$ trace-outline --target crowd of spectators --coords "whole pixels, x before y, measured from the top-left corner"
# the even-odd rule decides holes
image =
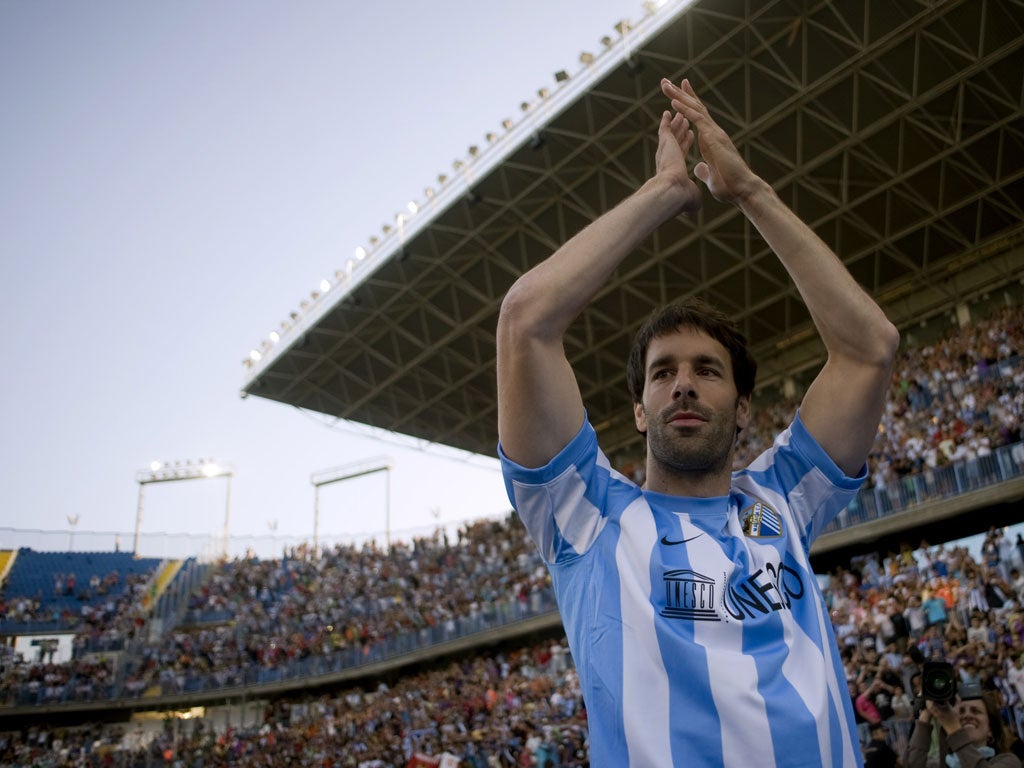
[[[407,765],[414,755],[424,767],[444,755],[456,765],[477,768],[532,765],[570,768],[587,765],[587,726],[578,681],[563,638],[460,659],[445,666],[403,677],[391,687],[382,683],[370,689],[350,689],[337,694],[314,696],[267,705],[262,722],[216,732],[199,721],[192,725],[167,721],[164,731],[148,739],[132,738],[131,727],[87,725],[76,729],[31,728],[23,734],[0,735],[0,766],[170,766],[313,766],[345,768]]]
[[[932,342],[903,346],[894,367],[892,384],[876,442],[869,461],[869,484],[884,488],[905,476],[983,457],[999,446],[1019,443],[1024,422],[1024,370],[1019,357],[1024,347],[1024,311],[1018,307],[1007,307],[990,312],[964,327],[951,328]],[[790,421],[800,398],[796,396],[759,403],[752,413],[753,423],[741,436],[734,463],[741,468],[770,446],[773,439]]]
[[[406,766],[415,755],[449,758],[452,765],[485,768],[521,766],[582,766],[587,764],[586,715],[573,665],[563,636],[519,648],[463,657],[444,666],[402,676],[395,684],[296,698],[269,706],[261,723],[219,731],[182,725],[130,748],[130,739],[99,733],[94,727],[72,731],[41,729],[0,741],[0,766],[65,766],[136,765],[241,766],[288,765],[349,767]],[[898,754],[905,750],[913,719],[925,660],[951,661],[962,683],[975,682],[996,699],[1020,751],[1024,747],[1024,615],[1024,539],[1008,539],[1002,529],[989,531],[978,558],[961,546],[929,545],[861,557],[827,575],[824,593],[845,664],[851,699],[866,744],[873,725],[884,724],[889,743]]]
[[[245,558],[221,564],[191,599],[190,623],[172,629],[114,668],[103,657],[81,656],[69,663],[3,660],[0,703],[102,697],[119,675],[122,694],[170,693],[248,682],[252,670],[271,672],[301,661],[347,654],[365,657],[403,637],[414,648],[453,631],[456,623],[483,616],[501,604],[519,606],[525,616],[547,592],[547,573],[517,520],[469,523],[450,542],[443,533],[384,549],[375,544],[340,545],[323,552],[297,546],[278,559]],[[1024,709],[1024,673],[1016,674],[1024,647],[1024,539],[1012,541],[993,529],[977,560],[962,549],[921,546],[864,558],[831,575],[825,591],[844,658],[856,712],[864,724],[904,722],[913,712],[915,677],[925,659],[944,658],[953,661],[964,680],[976,680],[1000,696],[1005,719],[1018,731]],[[323,765],[394,764],[420,748],[428,754],[462,749],[468,765],[510,765],[508,753],[550,743],[564,766],[584,747],[585,721],[571,670],[552,676],[534,648],[512,654],[508,665],[484,657],[396,684],[390,692],[351,693],[312,704],[301,726],[277,711],[257,731],[198,735],[196,743],[176,750],[199,749],[214,766],[218,752],[250,753],[255,766],[268,754],[268,739],[279,749],[324,750]],[[1002,445],[1019,442],[1024,408],[1024,376],[1016,359],[1024,329],[1024,312],[1007,309],[932,342],[905,349],[894,371],[892,394],[869,466],[875,489],[951,464],[971,462]],[[145,619],[139,594],[148,588],[142,579],[123,598],[73,618],[80,637],[140,636]],[[795,400],[762,406],[740,449],[745,460],[765,448],[792,416]],[[504,671],[498,702],[482,712],[471,702],[479,685],[494,685],[492,667]],[[526,712],[517,732],[507,710],[492,724],[488,718],[509,689],[519,694],[510,701]],[[31,599],[15,595],[0,602],[6,617],[31,615]],[[423,723],[413,717],[409,696],[417,695],[424,712],[461,718]],[[553,697],[566,706],[572,713],[559,719],[546,703]],[[468,753],[490,742],[499,745],[474,762]],[[536,764],[545,765],[547,747],[540,746]],[[889,736],[898,743],[905,733],[897,727]]]
[[[388,551],[372,542],[362,546],[340,545],[319,554],[302,545],[278,560],[242,559],[216,572],[192,599],[190,615],[198,619],[209,615],[215,622],[176,628],[159,643],[144,647],[140,661],[129,669],[129,691],[140,692],[158,684],[164,693],[181,692],[212,677],[218,686],[271,677],[253,677],[252,670],[268,672],[303,661],[345,653],[367,656],[404,638],[408,647],[454,635],[456,622],[470,622],[502,605],[521,606],[523,615],[547,589],[547,571],[515,519],[477,521],[461,528],[454,543],[444,534],[413,540],[412,544],[396,543]],[[230,621],[215,621],[229,615]]]

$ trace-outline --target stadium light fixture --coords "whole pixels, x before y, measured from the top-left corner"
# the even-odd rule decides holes
[[[390,551],[390,495],[392,460],[390,456],[380,456],[341,466],[319,471],[312,474],[310,480],[315,489],[314,502],[314,523],[313,540],[314,552],[319,552],[320,492],[320,487],[381,472],[386,472],[385,505],[385,541],[387,550]]]
[[[327,293],[332,287],[330,282],[326,279],[322,279],[319,285],[321,293]]]
[[[419,205],[414,201],[408,202],[406,207],[410,214],[415,215],[419,210]]]
[[[570,78],[569,74],[563,69],[558,71],[554,73],[554,78],[556,82],[561,83],[569,80]]]
[[[231,481],[234,476],[234,469],[229,465],[218,462],[212,459],[199,459],[194,462],[190,460],[169,462],[152,461],[147,469],[138,471],[135,476],[139,487],[134,535],[133,554],[138,558],[141,526],[143,515],[145,490],[146,486],[153,484],[197,479],[202,480],[223,477],[227,479],[227,487],[223,533],[223,552],[225,559],[228,555],[230,515]]]
[[[366,258],[367,254],[366,249],[361,246],[355,249],[354,254],[355,258],[360,261]],[[376,240],[373,237],[372,240]]]
[[[507,118],[502,121],[501,125],[506,131],[511,130],[514,124],[514,121],[508,118]]]
[[[579,59],[580,63],[586,66],[591,65],[595,59],[594,54],[585,51],[580,54]]]

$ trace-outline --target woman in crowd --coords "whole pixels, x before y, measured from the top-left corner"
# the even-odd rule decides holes
[[[927,701],[916,723],[910,741],[907,757],[907,768],[925,768],[932,743],[933,723],[939,724],[939,768],[944,765],[950,768],[1021,768],[1021,762],[1009,749],[1009,735],[999,714],[998,707],[991,694],[982,694],[978,686],[963,687],[956,706]]]

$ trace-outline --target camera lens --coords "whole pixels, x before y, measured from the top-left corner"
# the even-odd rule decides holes
[[[956,674],[951,664],[943,662],[926,662],[922,674],[922,694],[924,699],[952,704],[956,700],[957,682]]]

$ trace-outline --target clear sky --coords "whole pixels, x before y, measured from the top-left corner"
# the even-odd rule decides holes
[[[321,506],[321,538],[383,533],[388,509],[393,536],[447,522],[503,514],[509,507],[495,463],[407,448],[327,425],[289,407],[256,398],[239,399],[244,357],[317,286],[442,172],[544,86],[552,87],[556,70],[577,71],[580,51],[595,51],[618,20],[644,13],[632,0],[557,0],[394,2],[149,2],[0,0],[0,357],[0,547],[113,549],[115,531],[130,549],[139,494],[134,474],[152,461],[213,457],[235,466],[229,497],[224,479],[149,486],[142,520],[143,554],[171,554],[156,533],[220,534],[229,508],[231,533],[262,548],[313,532],[313,472],[382,455],[392,458],[390,492],[384,473],[324,489]]]

